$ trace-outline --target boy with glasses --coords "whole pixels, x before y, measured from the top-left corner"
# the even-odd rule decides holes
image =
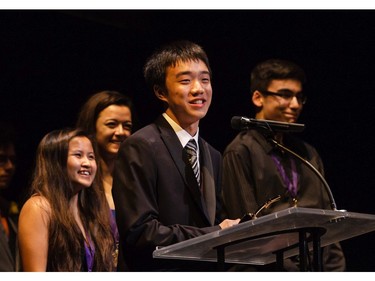
[[[228,217],[232,218],[241,217],[245,214],[254,212],[271,198],[281,195],[281,199],[262,211],[261,215],[265,215],[297,205],[299,207],[325,209],[331,209],[329,197],[321,180],[303,163],[273,146],[268,140],[269,134],[258,130],[245,130],[240,132],[227,147],[223,155],[223,197]],[[252,102],[255,107],[255,118],[283,122],[296,123],[306,102],[306,97],[303,92],[303,86],[306,80],[304,71],[293,62],[277,59],[271,59],[258,64],[251,73],[251,84]],[[314,147],[288,133],[282,132],[276,132],[271,135],[274,140],[298,154],[308,161],[322,174],[324,173],[322,160]],[[322,249],[323,255],[322,262],[324,271],[345,271],[345,260],[340,244],[333,244]],[[299,257],[293,257],[284,261],[284,271],[299,271]],[[251,270],[281,270],[273,265],[247,269]]]

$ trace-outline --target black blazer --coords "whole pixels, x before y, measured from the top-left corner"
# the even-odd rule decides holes
[[[120,236],[120,252],[125,260],[128,269],[132,271],[179,270],[199,270],[186,262],[154,260],[152,254],[156,247],[169,245],[220,229],[217,224],[222,220],[219,216],[221,208],[220,194],[222,155],[201,138],[199,138],[200,160],[203,194],[199,190],[193,171],[188,161],[187,156],[176,134],[164,117],[160,116],[155,122],[141,129],[126,139],[120,148],[115,166],[112,191],[116,208],[116,215]],[[119,270],[124,269],[123,265],[119,264]]]
[[[10,233],[10,237],[8,238],[5,233],[1,224],[0,225],[0,272],[6,272],[21,271],[21,262],[18,245],[17,234],[18,215],[16,216],[8,216],[7,219],[8,224]]]

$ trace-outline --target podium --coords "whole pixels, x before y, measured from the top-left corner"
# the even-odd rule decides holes
[[[350,212],[308,208],[292,207],[224,229],[213,232],[168,246],[157,248],[153,253],[153,258],[189,260],[217,262],[219,271],[224,268],[224,263],[259,265],[264,265],[276,262],[281,266],[284,259],[298,254],[302,257],[301,268],[305,267],[308,250],[312,251],[314,256],[314,271],[321,271],[320,249],[325,246],[361,235],[375,230],[375,215]]]

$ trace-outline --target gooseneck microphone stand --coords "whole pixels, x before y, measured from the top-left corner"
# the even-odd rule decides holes
[[[231,125],[233,129],[242,130],[257,129],[263,133],[267,140],[283,151],[285,151],[299,160],[312,170],[315,175],[320,179],[324,186],[329,197],[330,203],[332,210],[337,211],[337,207],[332,193],[330,188],[328,184],[321,173],[308,161],[293,151],[286,147],[281,144],[274,139],[275,133],[286,133],[299,132],[303,131],[305,125],[303,124],[283,122],[263,119],[257,119],[249,118],[242,116],[234,116],[231,120]],[[261,209],[268,208],[269,204],[268,201]],[[254,213],[251,219],[255,219],[256,215]],[[271,204],[277,201],[272,199],[270,203]]]
[[[337,209],[335,201],[333,195],[329,186],[327,182],[321,173],[308,161],[293,151],[289,149],[275,140],[273,137],[269,136],[267,138],[270,142],[278,147],[282,150],[287,152],[301,161],[315,173],[323,183],[324,186],[329,197],[330,203],[332,210],[337,211]]]
[[[268,141],[283,151],[288,153],[299,160],[303,163],[314,172],[314,173],[322,182],[329,197],[331,207],[333,211],[337,211],[336,204],[333,195],[329,186],[327,182],[321,173],[308,161],[302,157],[298,154],[286,147],[274,139],[275,131],[268,127],[269,128],[262,128]],[[313,252],[314,260],[313,271],[322,271],[322,261],[320,245],[320,235],[321,235],[318,231],[312,230],[311,231],[313,243]],[[303,230],[299,231],[300,249],[300,263],[302,271],[307,270],[307,260],[309,260],[308,248],[307,241],[307,231]],[[282,264],[283,257],[281,255],[278,259],[278,263]]]
[[[280,122],[275,122],[271,123],[267,120],[258,120],[255,127],[253,119],[233,117],[232,120],[232,127],[238,129],[257,129],[261,131],[269,142],[284,152],[288,153],[307,166],[322,182],[330,200],[330,205],[333,211],[337,211],[336,203],[330,188],[327,182],[321,173],[308,161],[290,149],[281,144],[274,138],[276,133],[284,133],[303,130],[304,125],[297,127],[292,123]],[[299,239],[300,261],[301,271],[307,271],[307,261],[309,258],[307,240],[307,235],[309,232],[312,236],[314,261],[313,268],[314,271],[322,271],[322,262],[320,240],[321,234],[318,230],[310,229],[312,230],[304,229],[299,230]],[[263,209],[269,207],[269,205],[279,200],[280,196],[273,198],[268,201],[254,214],[246,214],[240,221],[252,220],[257,218],[257,214]],[[281,253],[277,255],[277,262],[282,268],[283,262],[283,254]]]

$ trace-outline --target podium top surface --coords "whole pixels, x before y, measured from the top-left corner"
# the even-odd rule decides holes
[[[164,247],[158,247],[153,253],[154,258],[208,261],[217,262],[217,247],[225,245],[225,262],[232,263],[262,265],[271,263],[276,261],[275,251],[284,251],[284,258],[298,254],[299,231],[303,228],[306,232],[307,238],[312,237],[310,231],[318,231],[321,235],[321,247],[355,237],[375,230],[375,215],[350,212],[308,208],[293,207],[257,218],[237,225]],[[309,243],[309,247],[312,247],[312,243]]]

